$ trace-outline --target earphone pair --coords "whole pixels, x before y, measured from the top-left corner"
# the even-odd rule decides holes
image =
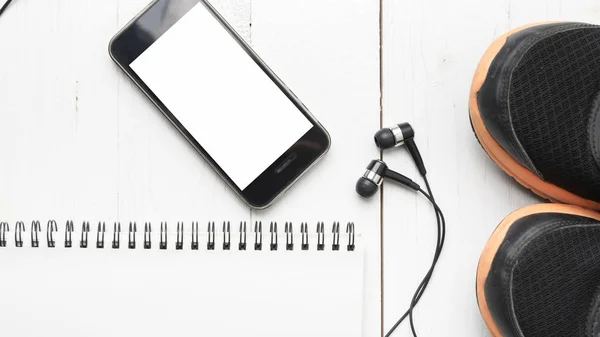
[[[410,153],[426,185],[426,192],[419,185],[409,178],[388,168],[388,166],[382,160],[372,160],[367,167],[366,171],[363,176],[359,178],[356,184],[356,190],[359,195],[366,198],[372,197],[377,191],[385,178],[390,179],[403,185],[421,194],[428,199],[434,208],[436,216],[437,226],[437,236],[436,247],[433,260],[427,273],[417,288],[414,294],[408,309],[401,318],[397,321],[385,336],[389,337],[402,322],[408,317],[410,322],[410,326],[413,336],[417,337],[413,317],[413,310],[421,298],[430,281],[442,251],[445,241],[446,224],[443,212],[435,200],[427,178],[427,171],[420,153],[414,140],[415,132],[409,123],[402,123],[391,127],[382,129],[377,132],[374,137],[375,143],[380,150],[383,150],[402,145],[406,146]]]
[[[427,172],[422,158],[414,139],[415,132],[409,123],[402,123],[388,128],[381,129],[375,134],[374,138],[376,146],[381,150],[385,150],[391,148],[405,145],[409,151],[421,175],[425,176]],[[412,180],[405,176],[388,168],[388,166],[382,160],[372,160],[367,167],[365,174],[356,182],[356,192],[360,195],[367,198],[371,197],[375,194],[385,178],[391,179],[416,191],[420,191],[420,186]]]

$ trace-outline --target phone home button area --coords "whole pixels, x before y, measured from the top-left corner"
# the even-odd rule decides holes
[[[291,153],[282,163],[282,164],[277,167],[275,171],[275,174],[279,174],[287,168],[297,157],[298,156],[297,153]]]

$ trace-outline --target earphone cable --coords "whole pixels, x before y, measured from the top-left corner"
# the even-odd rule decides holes
[[[433,261],[427,274],[414,296],[409,310],[410,327],[414,337],[417,337],[416,331],[414,326],[413,311],[418,301],[423,294],[430,281],[442,251],[445,241],[445,218],[439,206],[434,200],[433,196],[429,195],[421,189],[419,192],[425,196],[431,203],[435,209],[438,226],[438,245],[435,252]]]
[[[409,318],[411,330],[414,336],[416,337],[416,330],[415,330],[413,313],[415,307],[422,296],[432,277],[434,269],[441,254],[445,241],[445,220],[442,212],[435,202],[435,198],[426,175],[425,173],[422,176],[426,186],[430,198],[428,198],[434,207],[436,216],[437,230],[437,244],[434,256],[434,260],[431,267],[423,281],[420,285],[418,289],[420,293],[414,296],[409,311]]]
[[[0,15],[2,15],[2,14],[7,8],[13,0],[7,0],[4,4],[0,9]]]
[[[410,317],[411,330],[414,337],[417,337],[416,331],[414,325],[413,310],[418,303],[429,283],[442,251],[445,241],[446,225],[445,218],[441,209],[435,201],[429,182],[425,174],[423,177],[427,191],[427,192],[420,189],[417,191],[428,199],[434,208],[436,216],[437,228],[437,235],[436,248],[432,264],[428,272],[419,285],[411,301],[409,308],[399,320],[394,325],[385,336],[389,337],[404,320],[408,317]]]
[[[416,305],[419,301],[428,285],[430,280],[433,273],[433,269],[437,263],[444,243],[441,243],[441,238],[443,239],[445,225],[445,221],[438,220],[438,243],[442,244],[437,245],[432,266],[422,281],[419,285],[414,295],[409,308],[399,320],[395,324],[386,335],[386,337],[389,337],[395,330],[407,317],[411,316],[411,329],[413,333],[413,336],[417,337],[414,325],[414,320],[412,320],[412,312]],[[438,215],[436,209],[436,217],[440,219]]]
[[[416,293],[417,295],[416,302],[414,296],[408,309],[397,321],[388,332],[384,337],[390,337],[391,335],[404,320],[410,315],[411,315],[414,308],[420,299],[424,292],[424,286],[426,287],[429,281],[428,273],[424,278],[417,288]],[[436,218],[438,229],[438,238],[436,242],[436,248],[434,256],[437,255],[439,250],[440,234],[439,227],[440,229],[440,218],[436,209]],[[425,184],[426,184],[429,195],[431,195],[431,189],[427,180],[424,175]],[[411,330],[413,330],[413,335],[415,335],[414,328],[414,322],[412,327],[411,325]]]

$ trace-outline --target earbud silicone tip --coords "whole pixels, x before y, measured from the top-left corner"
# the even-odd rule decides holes
[[[375,195],[378,189],[378,186],[372,181],[364,177],[360,177],[362,178],[359,178],[356,184],[356,192],[363,197],[368,198],[369,198]]]
[[[375,142],[377,147],[382,150],[394,147],[396,143],[396,141],[393,132],[388,128],[384,129],[382,129],[377,132],[374,137]]]

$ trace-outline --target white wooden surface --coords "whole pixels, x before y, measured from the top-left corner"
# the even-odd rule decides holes
[[[107,44],[112,35],[147,4],[148,0],[17,0],[0,19],[0,220],[9,221],[39,219],[107,221],[247,220],[308,221],[355,221],[367,245],[364,336],[380,336],[405,309],[432,256],[435,233],[431,208],[425,200],[397,186],[385,186],[383,199],[361,200],[354,192],[354,183],[370,159],[380,157],[372,142],[372,134],[382,125],[411,121],[417,132],[416,138],[428,167],[431,182],[448,219],[448,241],[435,276],[415,315],[420,336],[488,336],[475,302],[475,268],[481,249],[497,223],[513,209],[538,201],[495,167],[475,141],[468,122],[467,101],[471,77],[481,54],[494,38],[509,29],[532,21],[569,20],[600,22],[600,5],[593,0],[478,1],[474,0],[432,1],[372,0],[214,0],[214,4],[324,124],[334,138],[330,154],[273,207],[258,213],[246,208],[229,189],[107,57]],[[414,178],[418,175],[407,153],[402,149],[383,154],[390,167]],[[383,307],[381,303],[381,261],[384,266]],[[410,336],[407,326],[402,326],[394,336]],[[382,28],[382,60],[380,64],[380,9]],[[380,65],[384,87],[380,91]],[[380,92],[384,100],[380,117]]]
[[[378,201],[364,202],[353,191],[355,181],[369,159],[379,154],[370,142],[371,134],[379,125],[379,5],[374,2],[339,0],[309,0],[295,3],[272,0],[216,0],[212,2],[303,101],[332,134],[333,146],[327,157],[268,211],[253,212],[242,203],[109,58],[107,48],[110,38],[147,4],[150,0],[57,0],[53,1],[15,0],[0,22],[0,219],[10,221],[53,218],[62,223],[67,219],[97,221],[187,221],[230,220],[234,222],[260,220],[293,221],[298,232],[300,221],[308,221],[314,231],[316,221],[325,221],[330,228],[333,221],[354,221],[362,234],[366,248],[365,276],[364,336],[378,336],[381,330],[380,217]]]
[[[567,20],[600,23],[600,2],[592,0],[563,1],[557,0],[514,1],[442,0],[417,1],[383,0],[383,99],[384,125],[404,121],[411,121],[416,130],[416,138],[429,170],[429,178],[448,221],[447,244],[434,277],[415,314],[419,336],[490,336],[480,317],[475,297],[475,275],[478,259],[487,239],[501,219],[518,208],[539,201],[500,171],[475,141],[468,120],[468,97],[471,80],[480,57],[495,38],[509,30],[530,22],[554,20]],[[428,203],[412,193],[393,186],[386,186],[383,205],[384,259],[384,327],[388,329],[410,301],[415,287],[428,267],[426,261],[431,260],[435,239],[435,223]],[[406,151],[385,152],[384,158],[391,167],[414,177],[418,175]],[[404,327],[396,336],[411,336],[408,328]]]

